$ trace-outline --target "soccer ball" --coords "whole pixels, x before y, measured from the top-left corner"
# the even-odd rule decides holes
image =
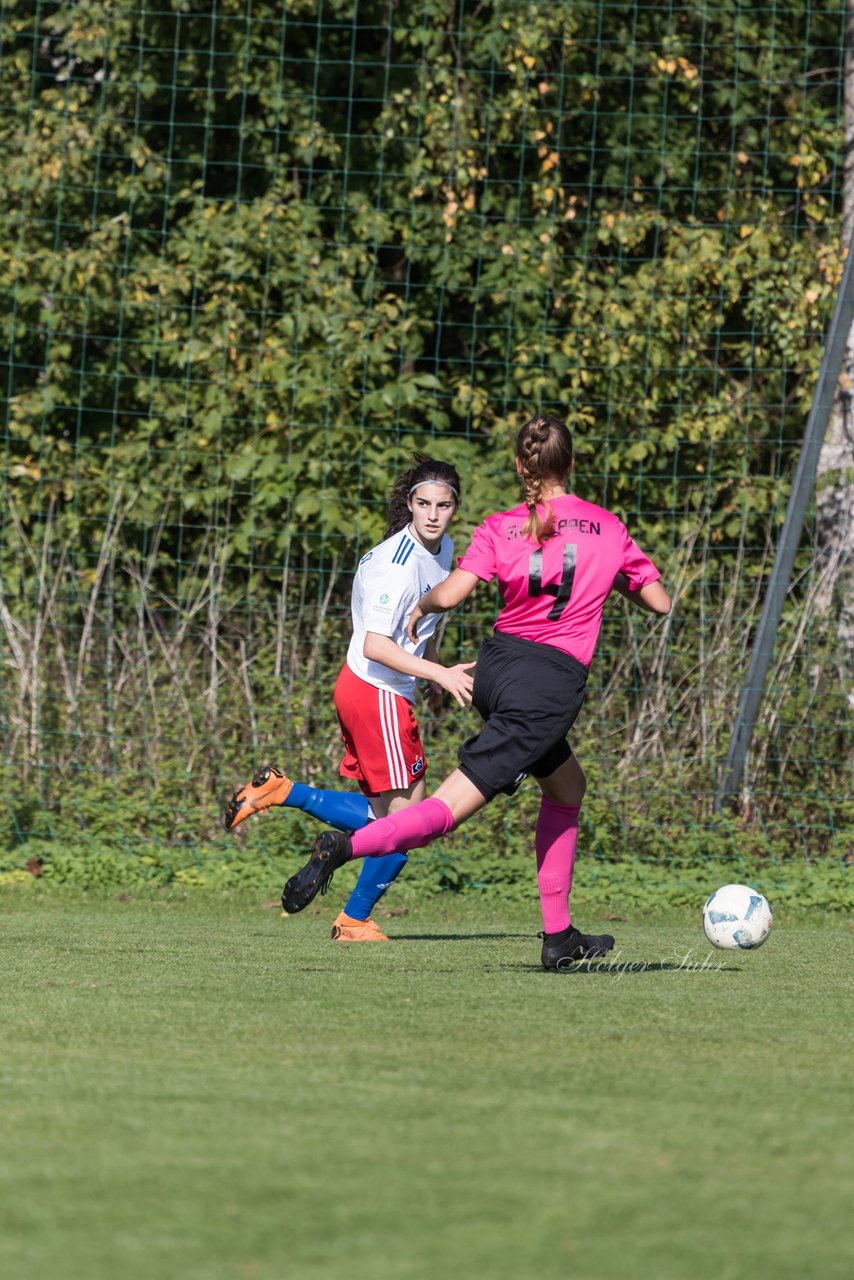
[[[771,929],[773,921],[769,904],[763,895],[749,886],[737,884],[728,884],[715,891],[706,902],[703,911],[703,927],[708,940],[716,947],[723,949],[756,949],[764,943]]]

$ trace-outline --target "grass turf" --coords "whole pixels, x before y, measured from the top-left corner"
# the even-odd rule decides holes
[[[851,933],[841,925],[779,925],[759,953],[711,953],[696,921],[622,922],[615,957],[568,975],[543,974],[532,916],[487,904],[431,903],[387,924],[397,939],[389,946],[343,946],[327,940],[331,910],[316,908],[290,921],[250,899],[108,900],[54,891],[0,897],[3,975],[0,1272],[7,1277],[239,1279],[488,1277],[492,1280],[596,1275],[607,1280],[653,1275],[657,1280],[848,1277],[854,1264],[841,1242],[852,1190],[849,1142],[843,1124],[849,1085]]]

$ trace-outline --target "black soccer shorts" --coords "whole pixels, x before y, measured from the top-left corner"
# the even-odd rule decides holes
[[[497,632],[484,641],[476,661],[472,702],[486,723],[480,733],[466,741],[459,750],[459,768],[489,801],[499,793],[512,794],[527,774],[541,779],[550,775],[573,754],[566,737],[582,706],[588,670],[582,663],[554,647]]]

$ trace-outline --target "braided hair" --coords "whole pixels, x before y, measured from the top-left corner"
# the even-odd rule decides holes
[[[537,505],[542,503],[542,491],[547,481],[563,481],[571,468],[573,460],[572,436],[565,424],[556,418],[544,414],[530,420],[520,430],[516,444],[516,456],[521,463],[525,500],[529,510],[528,517],[521,530],[521,535],[541,544],[553,534],[553,516],[551,508],[546,505],[546,519],[542,518]]]
[[[461,490],[461,482],[456,468],[451,465],[428,457],[420,453],[413,453],[414,465],[396,479],[389,495],[386,530],[383,535],[384,539],[391,537],[409,524],[412,518],[412,513],[408,504],[412,487],[424,483],[434,483],[444,485],[451,489],[457,506],[459,506]]]

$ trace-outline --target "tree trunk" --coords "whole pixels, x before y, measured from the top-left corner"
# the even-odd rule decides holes
[[[816,488],[816,539],[824,581],[818,597],[819,608],[835,614],[841,657],[850,673],[854,668],[854,331],[851,327],[833,409],[818,464]],[[854,231],[854,0],[847,0],[845,68],[845,153],[843,184],[843,242],[851,248]]]

